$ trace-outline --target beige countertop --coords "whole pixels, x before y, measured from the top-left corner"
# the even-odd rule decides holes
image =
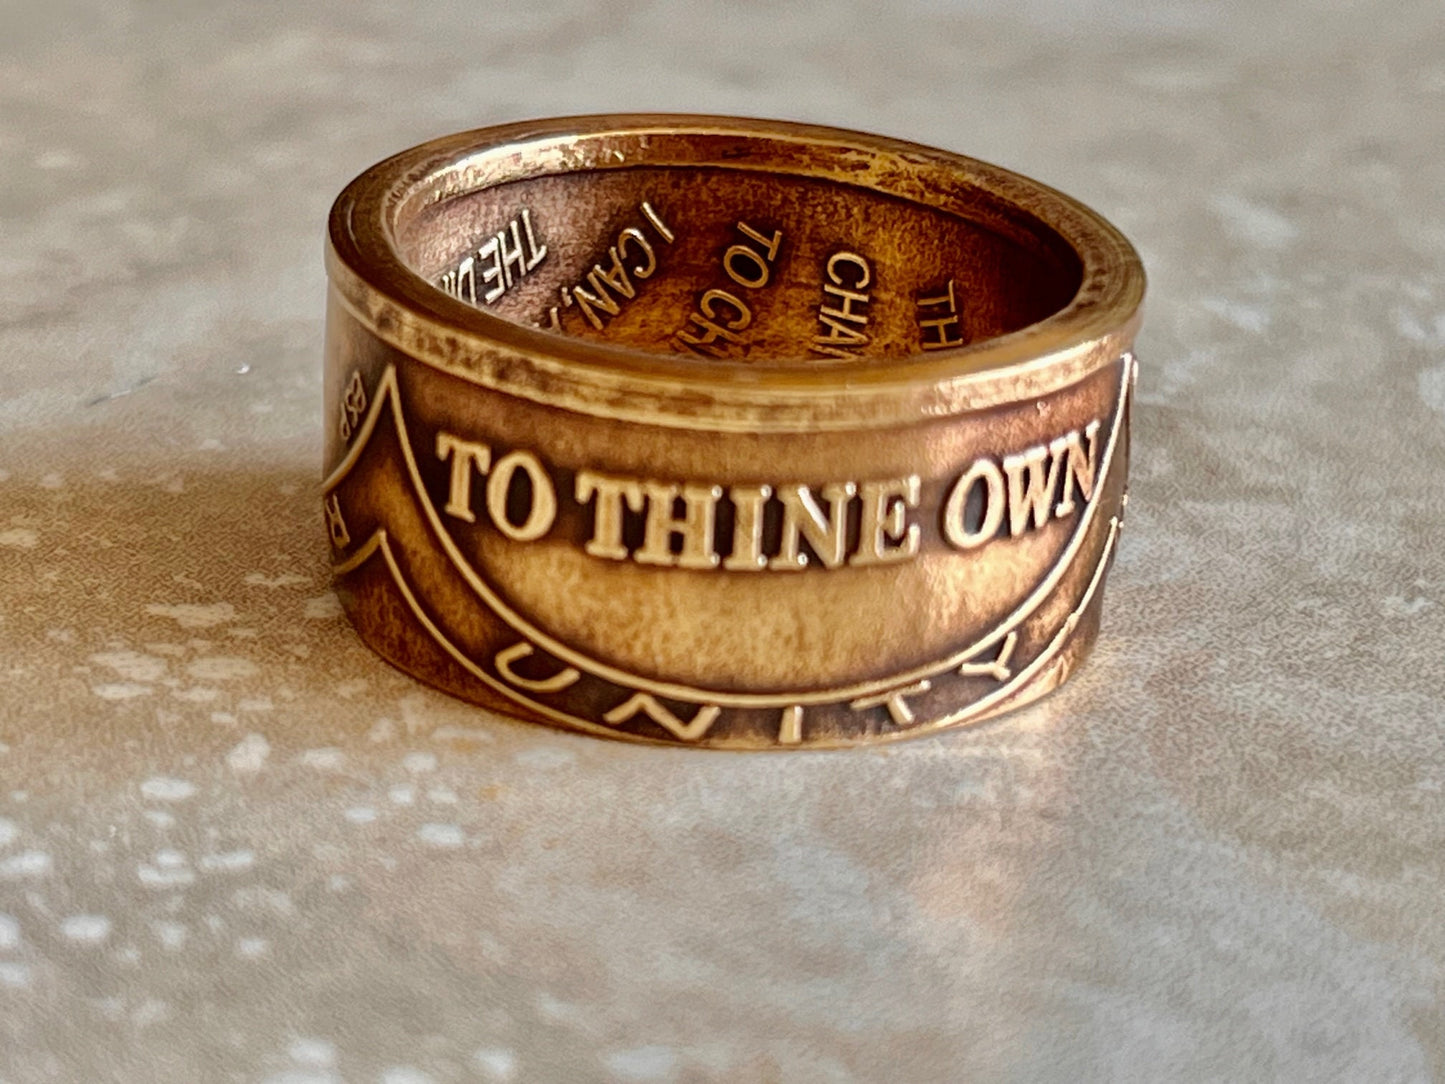
[[[1445,34],[1438,0],[1352,4],[1022,0],[1018,2],[397,4],[308,0],[284,5],[11,0],[0,5],[0,1082],[889,1081],[1424,1080],[1445,1078]],[[329,592],[319,504],[322,226],[331,197],[361,168],[426,136],[525,116],[628,108],[775,115],[876,130],[966,152],[1031,174],[1089,202],[1131,234],[1151,272],[1128,531],[1110,583],[1100,650],[1069,687],[1032,709],[967,731],[866,752],[711,756],[613,743],[508,722],[434,694],[379,662],[351,633]]]

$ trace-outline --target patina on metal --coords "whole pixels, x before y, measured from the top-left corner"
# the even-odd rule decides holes
[[[1077,668],[1097,636],[1104,576],[1116,550],[1126,498],[1129,409],[1144,271],[1126,238],[1092,211],[1039,183],[966,157],[870,135],[783,123],[706,117],[604,116],[516,124],[437,139],[375,166],[343,191],[330,216],[325,509],[339,596],[364,641],[400,668],[455,695],[520,717],[618,738],[732,748],[798,748],[886,741],[977,721],[1041,697]]]

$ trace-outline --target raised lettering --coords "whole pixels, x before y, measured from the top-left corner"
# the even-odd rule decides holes
[[[927,680],[921,680],[906,687],[889,691],[878,695],[861,698],[851,702],[850,706],[854,711],[865,710],[881,706],[885,707],[894,724],[901,727],[912,724],[917,718],[906,698],[923,694],[931,690],[931,683]]]
[[[806,539],[824,568],[833,569],[842,565],[844,558],[848,502],[857,491],[852,481],[843,483],[831,483],[821,489],[821,496],[829,505],[829,512],[825,514],[806,485],[784,485],[777,488],[777,495],[783,506],[782,531],[779,553],[769,561],[769,568],[784,570],[800,570],[808,567],[809,559],[800,549],[800,540]]]
[[[711,346],[718,341],[737,343],[744,341],[738,332],[747,328],[752,321],[752,312],[745,302],[727,290],[710,288],[700,299],[699,311],[689,315],[689,324],[675,336],[695,353],[717,356]],[[736,314],[728,318],[718,312],[719,307],[732,310]],[[693,325],[703,333],[696,336],[688,329]],[[725,325],[719,324],[717,320],[725,320]]]
[[[504,278],[498,238],[494,235],[478,249],[478,258],[490,262],[490,266],[484,268],[481,275],[483,283],[495,283],[495,285],[487,289],[483,295],[484,301],[488,304],[494,303],[506,292],[507,284]]]
[[[657,211],[646,200],[641,203],[641,211],[663,239],[670,244],[675,240],[675,236],[671,230],[664,222]]]
[[[861,511],[859,548],[850,559],[850,565],[865,566],[892,563],[909,559],[918,553],[920,538],[920,526],[907,523],[907,509],[916,508],[920,498],[921,480],[916,474],[905,478],[863,482],[859,488]]]
[[[694,741],[703,737],[716,719],[721,709],[716,705],[701,706],[691,720],[684,721],[669,710],[649,694],[639,692],[605,714],[603,720],[614,726],[632,719],[640,712],[681,740]]]
[[[521,212],[521,219],[525,230],[528,246],[531,253],[525,267],[525,272],[531,272],[546,257],[548,250],[545,244],[538,246],[534,233],[529,210],[524,207]]]
[[[730,278],[740,286],[750,289],[764,288],[770,280],[771,272],[770,264],[775,260],[783,238],[782,231],[776,231],[770,240],[743,222],[738,222],[737,227],[744,235],[764,247],[762,255],[746,244],[735,244],[726,250],[723,260],[724,269]]]
[[[746,236],[764,247],[766,260],[771,263],[775,261],[783,238],[781,230],[774,231],[773,238],[767,238],[744,222],[740,221],[737,224],[737,229]]]
[[[368,403],[364,381],[358,371],[353,371],[343,395],[339,423],[339,430],[342,441],[349,441],[366,409]]]
[[[338,495],[333,493],[323,501],[324,513],[330,537],[333,547],[339,550],[349,545],[351,538],[342,513]]]
[[[523,249],[519,221],[513,220],[497,234],[498,248],[506,285],[510,289],[526,272],[526,255]],[[512,247],[508,250],[507,241],[509,233],[511,238]]]
[[[570,289],[583,313],[594,328],[600,331],[606,326],[596,310],[599,309],[612,317],[620,313],[620,305],[608,292],[602,284],[600,267],[595,267],[588,275],[587,280],[594,292],[590,292],[582,285],[575,285]]]
[[[1097,437],[1101,427],[1100,421],[1094,420],[1085,428],[1084,433],[1090,443],[1087,456],[1083,450],[1079,432],[1074,431],[1052,442],[1050,448],[1055,460],[1066,454],[1067,462],[1064,476],[1062,497],[1055,510],[1055,516],[1062,518],[1071,514],[1075,508],[1073,493],[1076,483],[1082,499],[1086,502],[1091,499],[1094,490],[1099,444]]]
[[[536,693],[552,693],[562,691],[576,683],[581,676],[578,670],[567,666],[548,678],[536,679],[527,678],[516,673],[511,664],[534,655],[532,644],[523,641],[497,653],[494,659],[494,664],[498,672],[510,685]]]
[[[639,279],[646,280],[657,270],[657,259],[653,248],[643,233],[635,227],[628,227],[620,233],[615,251],[620,254],[626,254],[629,245],[639,248],[647,262],[634,265],[631,272]]]
[[[838,321],[833,314],[834,310],[829,310],[819,315],[819,322],[828,329],[826,334],[816,336],[814,340],[814,351],[839,357],[857,357],[856,348],[865,345],[869,342],[869,336],[865,333],[846,326]]]
[[[476,305],[479,301],[478,277],[481,283],[480,303],[493,304],[523,277],[533,271],[548,254],[548,246],[538,243],[535,228],[527,208],[522,208],[519,215],[461,260],[455,269],[442,273],[436,284],[447,293]]]
[[[659,265],[656,250],[640,227],[633,225],[622,229],[606,254],[609,266],[599,260],[588,273],[584,282],[560,287],[563,308],[576,307],[595,330],[604,331],[608,318],[619,316],[626,303],[638,297],[638,285],[632,279],[647,280],[655,274]],[[664,242],[671,244],[676,237],[652,206],[644,200],[639,209]],[[548,310],[546,323],[539,325],[555,331],[563,331],[560,308],[553,306]],[[630,251],[638,257],[638,262],[628,265]]]
[[[851,283],[852,288],[860,290],[871,284],[871,268],[866,258],[854,252],[841,251],[831,256],[827,264],[827,276],[832,283],[841,287],[851,285],[838,269],[840,265],[851,265],[858,270]]]
[[[467,256],[460,263],[455,274],[455,292],[456,296],[471,303],[476,304],[477,295],[476,290],[475,261],[473,256]]]
[[[803,705],[791,705],[783,709],[780,721],[778,740],[780,744],[799,744],[802,740],[802,724],[804,713]]]
[[[682,485],[644,482],[641,487],[648,501],[643,544],[633,555],[636,561],[643,564],[699,569],[717,568],[719,559],[714,549],[715,516],[717,503],[723,494],[720,486]],[[681,540],[680,553],[673,555],[670,542],[675,535]],[[674,505],[681,498],[685,510],[681,518],[675,515]]]
[[[468,522],[475,522],[475,515],[471,506],[472,473],[486,474],[491,464],[491,451],[487,445],[465,441],[449,433],[438,432],[436,440],[436,456],[442,461],[450,460],[451,466],[448,501],[444,509],[447,514]]]
[[[864,311],[872,296],[864,290],[872,283],[871,267],[865,257],[850,251],[839,251],[830,257],[826,266],[827,281],[823,284],[824,296],[818,311],[818,320],[826,331],[813,338],[811,348],[817,354],[846,359],[858,357],[860,349],[870,341],[865,331],[870,316]]]
[[[710,288],[701,295],[695,311],[689,315],[682,329],[675,333],[675,338],[687,351],[707,357],[718,358],[726,356],[729,345],[743,344],[744,338],[739,334],[752,324],[753,310],[743,298],[727,289]],[[771,264],[776,258],[783,239],[782,230],[776,230],[770,239],[740,220],[737,225],[738,231],[761,247],[761,251],[746,243],[733,244],[724,250],[721,267],[733,284],[744,290],[756,290],[767,286],[771,279]],[[734,314],[726,317],[718,312],[720,307]]]
[[[584,505],[595,498],[593,534],[583,548],[589,555],[614,560],[626,560],[629,552],[623,542],[623,503],[634,512],[640,513],[644,506],[644,495],[640,483],[634,479],[619,478],[583,470],[576,475],[575,496],[577,501]]]
[[[1011,659],[1020,637],[1016,631],[1010,631],[1001,646],[995,658],[991,662],[981,663],[966,660],[957,671],[961,676],[988,676],[999,682],[1004,682],[1012,676]]]
[[[743,330],[750,324],[752,317],[751,309],[739,298],[727,290],[719,289],[711,289],[703,294],[698,307],[703,315],[711,319],[722,319],[717,310],[720,305],[734,310],[737,315],[727,320],[727,325],[730,330],[737,331]]]
[[[964,341],[961,333],[954,279],[948,279],[943,294],[918,298],[919,320],[922,349],[926,351],[938,350],[960,345]]]
[[[840,303],[831,306],[825,303],[820,309],[820,317],[830,317],[865,326],[869,320],[867,314],[855,310],[854,305],[866,305],[870,299],[869,294],[826,283],[823,287],[825,294],[841,299]],[[833,326],[838,326],[831,321],[826,321]]]
[[[635,298],[636,291],[622,262],[622,258],[618,246],[613,246],[609,251],[609,257],[612,263],[610,270],[606,268],[599,262],[592,272],[623,298],[629,300]]]
[[[486,498],[489,515],[497,529],[514,541],[533,541],[545,535],[555,521],[557,506],[555,487],[535,455],[524,451],[512,451],[498,460],[492,470],[488,480]],[[520,469],[530,480],[531,495],[526,516],[520,524],[513,523],[508,516],[508,500],[514,476]]]
[[[1019,537],[1031,524],[1035,529],[1040,528],[1048,521],[1052,512],[1051,502],[1057,490],[1058,477],[1062,461],[1059,456],[1050,456],[1049,446],[1039,445],[1003,459],[1003,468],[1008,480],[1009,528],[1012,536]]]
[[[952,488],[946,503],[943,518],[944,536],[949,543],[959,549],[973,549],[996,537],[1006,512],[1006,497],[1004,476],[996,464],[987,457],[976,460]],[[984,487],[981,521],[977,529],[970,529],[967,522],[967,510],[970,492],[974,486],[981,483]]]
[[[761,551],[764,523],[764,507],[774,491],[769,484],[748,486],[732,486],[727,493],[734,508],[733,550],[723,563],[725,569],[735,571],[762,571],[769,563]]]

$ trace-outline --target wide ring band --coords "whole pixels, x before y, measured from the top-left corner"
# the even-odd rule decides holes
[[[976,721],[1035,699],[1061,682],[1090,650],[1126,501],[1129,406],[1144,272],[1131,245],[1101,217],[1044,185],[965,157],[874,136],[799,125],[709,117],[612,116],[551,120],[469,132],[424,144],[367,170],[339,196],[329,220],[324,509],[339,597],[364,641],[400,668],[459,697],[525,718],[619,738],[738,748],[833,746],[887,740]]]

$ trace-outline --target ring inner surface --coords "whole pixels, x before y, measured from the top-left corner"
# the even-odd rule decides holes
[[[394,224],[394,238],[404,264],[444,292],[517,323],[632,348],[690,355],[702,362],[793,359],[802,364],[901,356],[965,345],[1023,329],[1065,308],[1081,286],[1082,263],[1064,239],[1021,209],[999,227],[998,200],[980,194],[977,218],[969,215],[968,193],[949,197],[958,214],[835,180],[716,167],[640,166],[542,175],[486,187],[411,211]]]

